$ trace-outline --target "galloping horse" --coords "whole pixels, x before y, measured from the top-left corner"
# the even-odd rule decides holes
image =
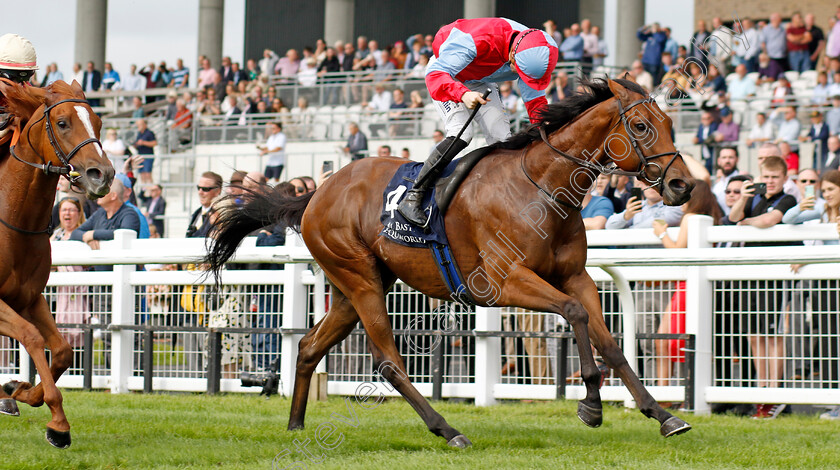
[[[0,86],[0,106],[14,116],[13,135],[10,143],[0,146],[0,241],[0,334],[13,338],[23,344],[34,363],[41,380],[35,388],[30,383],[12,382],[5,384],[0,392],[0,413],[18,416],[19,412],[15,400],[37,407],[47,403],[53,417],[47,425],[46,438],[54,447],[65,448],[71,444],[70,427],[62,407],[62,397],[55,383],[72,362],[72,348],[59,332],[43,293],[50,273],[51,251],[48,229],[59,176],[64,175],[85,191],[88,198],[93,199],[107,195],[115,171],[102,150],[98,139],[101,122],[84,99],[82,88],[74,81],[71,86],[60,80],[43,89],[1,81]],[[51,351],[51,365],[46,359],[45,346]]]
[[[595,428],[603,422],[599,388],[600,375],[590,348],[590,340],[628,387],[643,414],[659,421],[660,431],[665,437],[690,430],[690,425],[661,408],[642,385],[605,325],[597,289],[585,269],[587,249],[585,230],[578,208],[598,171],[636,175],[658,189],[667,205],[680,205],[688,199],[694,183],[671,139],[671,121],[639,85],[627,80],[584,81],[585,90],[545,109],[539,123],[499,144],[478,162],[463,182],[445,214],[446,232],[457,263],[464,273],[480,273],[483,283],[470,283],[472,297],[480,305],[511,306],[560,314],[574,327],[587,396],[579,402],[578,417],[586,424]],[[308,248],[334,287],[331,307],[327,315],[301,339],[288,429],[302,429],[311,375],[328,349],[346,337],[360,319],[366,331],[375,365],[415,409],[432,432],[446,439],[451,446],[466,447],[472,443],[438,414],[408,380],[406,370],[394,340],[384,298],[397,277],[425,295],[446,300],[450,295],[429,250],[405,247],[383,238],[381,218],[383,189],[404,159],[374,158],[357,161],[339,171],[314,193],[294,198],[265,193],[251,195],[244,206],[229,205],[220,211],[208,260],[216,272],[234,252],[242,238],[259,227],[280,221],[299,229]],[[502,249],[485,249],[494,244]]]

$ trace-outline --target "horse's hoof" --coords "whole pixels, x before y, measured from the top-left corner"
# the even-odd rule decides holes
[[[287,430],[292,431],[296,431],[305,429],[303,424],[296,424],[294,425],[290,424],[287,429]]]
[[[459,434],[448,441],[448,444],[450,447],[465,448],[472,446],[472,442],[468,438],[463,435]]]
[[[18,407],[15,400],[11,398],[7,398],[3,399],[0,399],[0,414],[3,414],[13,416],[18,416],[20,415]]]
[[[57,448],[63,449],[68,448],[71,444],[71,438],[70,431],[63,432],[54,430],[48,427],[46,431],[46,440],[53,446]]]
[[[577,415],[582,422],[588,426],[595,428],[601,426],[603,417],[602,410],[603,409],[590,407],[582,402],[579,402]]]
[[[681,419],[674,416],[672,416],[665,421],[665,422],[661,424],[660,431],[664,437],[668,437],[684,433],[691,429],[691,425]]]

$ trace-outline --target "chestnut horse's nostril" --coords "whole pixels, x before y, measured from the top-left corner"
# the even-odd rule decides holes
[[[675,178],[668,181],[668,187],[676,193],[682,193],[689,192],[694,188],[694,183],[680,178]]]
[[[85,172],[86,177],[92,182],[98,184],[102,182],[103,178],[103,174],[101,170],[97,168],[93,167],[94,168],[88,168]]]

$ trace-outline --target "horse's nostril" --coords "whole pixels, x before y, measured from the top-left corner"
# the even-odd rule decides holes
[[[92,181],[101,181],[103,177],[103,175],[102,171],[97,168],[90,168],[86,170],[85,174],[88,179]]]
[[[683,179],[673,179],[668,182],[669,188],[673,191],[677,193],[681,193],[686,191],[690,191],[692,185]]]

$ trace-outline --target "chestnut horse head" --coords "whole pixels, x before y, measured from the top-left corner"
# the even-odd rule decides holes
[[[107,195],[115,172],[110,161],[102,150],[99,135],[102,123],[85,99],[81,86],[75,80],[71,86],[60,80],[43,89],[2,81],[0,85],[2,95],[2,106],[16,118],[16,129],[11,148],[12,156],[33,167],[43,170],[47,174],[55,174],[67,176],[74,185],[83,189],[89,199],[94,199]]]

